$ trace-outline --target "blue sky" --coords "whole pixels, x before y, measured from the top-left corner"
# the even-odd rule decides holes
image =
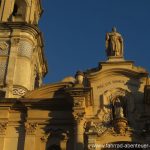
[[[41,19],[39,24],[44,36],[45,50],[45,55],[48,62],[49,71],[44,81],[46,83],[50,83],[57,82],[61,80],[67,76],[73,76],[77,70],[85,70],[90,68],[97,67],[99,62],[106,60],[105,47],[105,36],[106,32],[110,32],[112,27],[116,25],[118,32],[121,33],[124,39],[124,51],[126,60],[134,60],[136,66],[141,66],[150,71],[150,0],[42,0],[44,12]]]

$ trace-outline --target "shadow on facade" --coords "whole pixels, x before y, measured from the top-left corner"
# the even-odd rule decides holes
[[[16,100],[16,102],[12,105],[11,110],[15,110],[20,112],[21,116],[20,114],[21,121],[20,119],[19,124],[20,124],[19,127],[16,127],[16,130],[19,136],[18,137],[18,143],[17,150],[24,150],[25,140],[25,132],[24,123],[26,119],[26,114],[27,110],[25,106],[22,102]]]
[[[59,89],[61,90],[56,91],[52,99],[42,99],[35,103],[34,102],[30,109],[47,110],[49,111],[48,117],[51,118],[46,122],[46,126],[43,127],[43,131],[46,133],[43,135],[43,139],[44,137],[46,141],[46,145],[45,149],[48,150],[59,150],[63,149],[70,150],[69,147],[72,145],[73,141],[73,136],[72,136],[74,131],[73,126],[74,123],[72,113],[72,99],[68,98],[65,94],[63,89]]]

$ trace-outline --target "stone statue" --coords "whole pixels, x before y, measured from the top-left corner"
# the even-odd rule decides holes
[[[111,56],[117,56],[122,57],[123,55],[123,39],[121,35],[122,34],[120,34],[117,32],[115,27],[113,27],[112,30],[112,32],[108,33],[106,33],[106,52],[108,57]]]
[[[122,106],[119,98],[116,99],[118,100],[116,100],[114,106],[115,112],[115,116],[116,120],[118,118],[124,118],[124,115]]]

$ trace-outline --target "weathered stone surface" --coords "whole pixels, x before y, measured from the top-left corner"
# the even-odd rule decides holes
[[[121,35],[114,28],[112,32],[106,34],[106,50],[108,58],[107,62],[100,62],[97,68],[90,69],[84,72],[78,70],[75,77],[68,77],[57,83],[41,86],[43,77],[47,72],[47,66],[44,58],[43,49],[43,39],[39,30],[34,24],[37,24],[42,10],[40,0],[12,0],[12,5],[10,5],[10,0],[1,0],[1,7],[4,7],[4,10],[0,9],[1,26],[0,27],[0,115],[0,150],[38,150],[53,149],[72,150],[95,149],[95,144],[100,145],[118,143],[146,143],[150,144],[150,94],[150,80],[148,77],[148,73],[144,68],[136,67],[132,61],[124,60],[123,55],[124,51],[123,46],[123,40]]]

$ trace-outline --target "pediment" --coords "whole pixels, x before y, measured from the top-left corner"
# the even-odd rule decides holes
[[[135,103],[143,103],[144,93],[144,89],[147,80],[148,74],[146,70],[142,68],[134,66],[133,62],[127,61],[124,61],[120,62],[104,62],[100,63],[99,68],[99,69],[87,73],[87,77],[89,84],[92,89],[93,93],[93,98],[94,116],[100,116],[100,119],[103,115],[99,113],[102,112],[111,113],[110,105],[112,105],[114,100],[116,100],[118,97],[125,100],[127,105],[128,105],[128,113],[132,113],[134,112],[136,113],[135,107]],[[131,119],[132,115],[131,114],[129,119]]]
[[[92,69],[87,72],[87,76],[90,81],[94,81],[98,79],[104,78],[105,77],[116,76],[120,75],[118,76],[125,76],[133,78],[137,79],[135,78],[145,77],[149,74],[148,73],[144,68],[140,67],[136,67],[132,61],[128,61],[114,62],[106,62],[108,61],[99,63],[99,67],[95,69],[95,71],[92,70]]]

